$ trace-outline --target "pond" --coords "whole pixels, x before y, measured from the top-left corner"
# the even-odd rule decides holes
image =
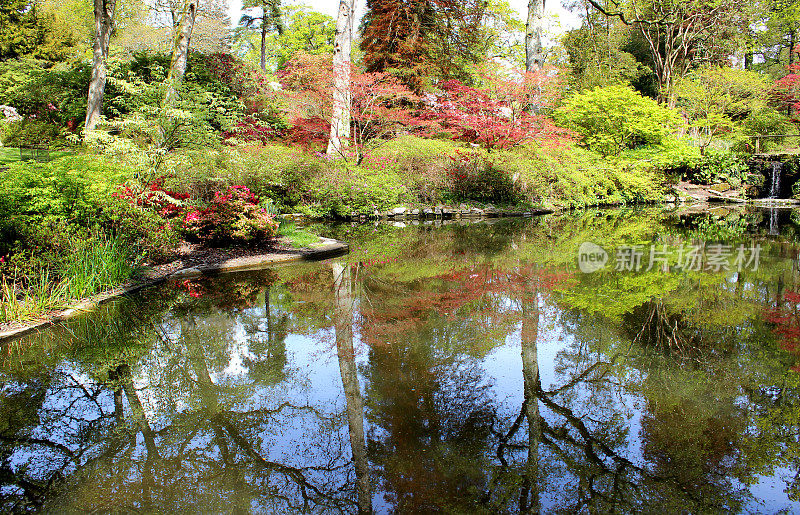
[[[325,227],[327,234],[351,242],[351,254],[334,260],[173,282],[108,304],[98,311],[56,328],[3,344],[0,413],[0,488],[3,512],[387,512],[413,513],[598,512],[797,512],[800,508],[800,312],[799,226],[791,211],[718,210],[714,212],[612,209],[512,220],[438,226],[408,224]]]

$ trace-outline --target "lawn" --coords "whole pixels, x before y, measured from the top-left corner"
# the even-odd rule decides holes
[[[0,166],[20,161],[20,152],[18,148],[14,147],[0,147]],[[73,154],[73,152],[65,151],[49,151],[49,159],[54,159]]]

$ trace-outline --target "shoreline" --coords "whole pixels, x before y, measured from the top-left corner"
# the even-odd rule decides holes
[[[163,266],[164,270],[158,272],[137,282],[131,282],[84,299],[80,299],[71,307],[46,313],[34,320],[27,322],[11,322],[4,326],[0,323],[0,343],[26,335],[39,329],[59,323],[90,311],[112,299],[137,292],[173,279],[187,279],[209,274],[256,270],[271,265],[278,265],[304,261],[317,261],[349,253],[349,244],[320,236],[321,242],[310,247],[286,252],[273,252],[230,258],[214,263],[213,259],[207,262],[185,266],[178,260]],[[538,208],[519,210],[490,208],[486,210],[450,208],[429,210],[399,208],[370,215],[352,215],[343,219],[344,223],[387,222],[396,224],[405,222],[414,223],[431,223],[478,222],[482,220],[509,218],[529,218],[573,210],[576,208]],[[676,196],[663,202],[643,205],[661,205],[667,208],[686,207],[691,206],[705,211],[713,206],[730,205],[761,207],[797,207],[800,202],[775,200],[771,205],[764,203],[764,199],[740,199],[707,194],[703,196],[690,195]],[[616,204],[593,206],[611,208],[620,206]],[[298,218],[297,214],[287,216]]]
[[[164,271],[158,272],[137,282],[126,283],[115,288],[80,300],[68,308],[43,314],[40,318],[27,322],[11,322],[7,328],[0,328],[0,343],[24,336],[38,330],[70,319],[93,310],[107,301],[152,287],[173,279],[186,279],[208,274],[235,272],[259,269],[269,265],[275,265],[305,261],[317,261],[340,256],[349,252],[349,244],[320,236],[321,242],[310,247],[282,253],[275,252],[232,258],[215,263],[209,262],[187,266],[181,266],[175,271],[169,270],[177,261],[167,265]]]

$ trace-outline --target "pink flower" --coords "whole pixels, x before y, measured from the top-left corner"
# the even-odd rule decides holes
[[[194,222],[200,220],[200,213],[196,211],[193,211],[186,214],[185,221],[187,223]]]

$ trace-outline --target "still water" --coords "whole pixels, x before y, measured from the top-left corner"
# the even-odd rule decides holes
[[[800,512],[800,273],[798,255],[800,229],[793,212],[612,210],[464,225],[327,227],[322,230],[351,243],[351,254],[338,259],[171,283],[104,306],[100,312],[2,346],[0,357],[0,509],[5,512],[397,512],[401,513],[612,512]]]

